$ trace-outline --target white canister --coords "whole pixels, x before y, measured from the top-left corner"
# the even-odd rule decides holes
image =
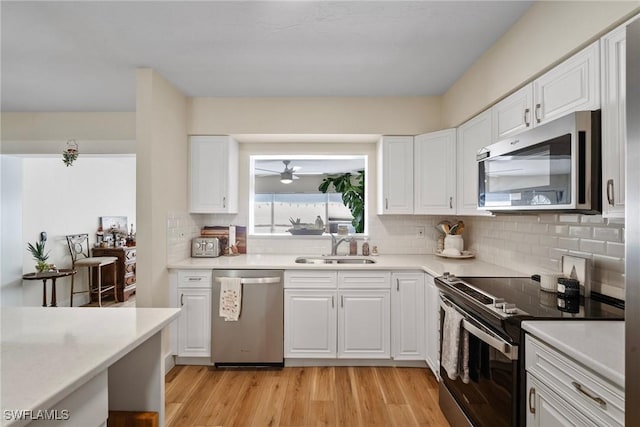
[[[560,273],[540,273],[540,286],[543,291],[557,293],[557,284],[558,278],[565,277]]]
[[[454,235],[446,234],[444,241],[444,249],[454,249],[461,253],[463,252],[464,247],[464,243],[463,239],[461,235]]]

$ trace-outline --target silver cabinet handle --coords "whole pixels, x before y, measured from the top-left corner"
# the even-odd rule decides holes
[[[536,104],[535,109],[535,114],[536,122],[539,123],[541,122],[540,111],[541,113],[541,104]]]
[[[184,294],[181,294],[180,299],[180,305],[182,306],[184,305],[183,300]]]
[[[529,410],[531,414],[535,414],[536,410],[534,405],[535,401],[535,392],[536,394],[535,388],[531,387],[529,390],[528,401]]]
[[[449,206],[451,210],[453,207],[453,197],[449,197]]]
[[[226,197],[223,197],[223,208],[226,208]]]
[[[525,126],[528,127],[529,127],[531,123],[529,119],[530,109],[528,108],[526,108],[524,112],[524,118]]]
[[[396,279],[396,288],[398,292],[399,290],[399,279]]]
[[[203,279],[200,277],[190,277],[189,276],[188,281],[200,281]]]
[[[385,198],[385,210],[388,210],[388,198]]]
[[[614,183],[613,179],[609,179],[607,182],[607,190],[606,188],[607,195],[607,199],[610,206],[614,206],[615,202],[614,195]]]
[[[332,304],[332,308],[333,308],[335,307],[334,302],[334,297],[332,294],[331,300]]]
[[[590,392],[580,384],[574,381],[573,380],[572,384],[576,389],[578,391],[592,400],[599,404],[601,407],[606,408],[606,404],[607,404],[605,400],[597,396],[596,396]]]
[[[344,297],[345,296],[341,295],[341,306],[343,309],[344,305]]]

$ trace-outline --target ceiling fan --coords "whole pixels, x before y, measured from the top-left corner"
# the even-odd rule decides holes
[[[279,174],[281,183],[287,184],[292,183],[294,179],[299,179],[299,177],[293,173],[297,171],[302,167],[298,166],[289,167],[290,160],[283,160],[284,170],[280,172],[267,169],[257,168],[255,170],[259,170],[276,174]]]

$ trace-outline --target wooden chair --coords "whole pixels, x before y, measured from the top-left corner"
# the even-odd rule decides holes
[[[71,276],[71,285],[70,306],[73,306],[73,295],[77,293],[97,293],[99,306],[102,307],[102,294],[111,290],[113,290],[115,300],[118,302],[116,288],[116,268],[115,264],[117,257],[89,257],[89,250],[88,234],[77,234],[75,235],[67,235],[66,237],[72,260],[72,268],[76,270],[83,267],[87,267],[88,275],[88,290],[74,291],[74,276]],[[102,267],[106,266],[114,263],[113,270],[113,285],[103,286],[102,277]],[[93,283],[93,268],[97,268],[97,283]]]

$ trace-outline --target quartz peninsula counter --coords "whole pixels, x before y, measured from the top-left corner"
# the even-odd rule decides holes
[[[143,411],[159,412],[161,426],[164,419],[164,374],[162,329],[178,316],[180,310],[175,308],[80,308],[4,307],[0,309],[1,327],[0,371],[1,379],[0,402],[3,426],[24,425],[35,420],[53,419],[65,426],[97,426],[106,420],[108,410]]]

